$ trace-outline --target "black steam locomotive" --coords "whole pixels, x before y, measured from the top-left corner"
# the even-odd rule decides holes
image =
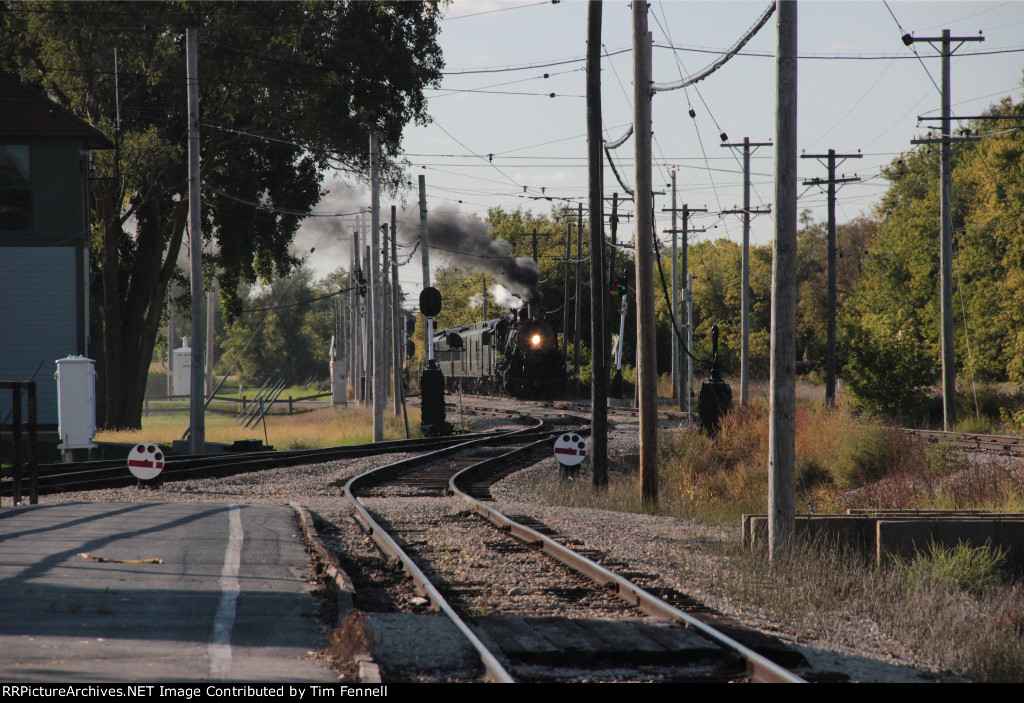
[[[509,312],[505,317],[437,331],[434,338],[435,358],[444,376],[447,390],[492,395],[504,394],[517,398],[551,398],[564,395],[567,385],[566,361],[557,344],[557,337],[550,321],[538,303],[529,303]]]

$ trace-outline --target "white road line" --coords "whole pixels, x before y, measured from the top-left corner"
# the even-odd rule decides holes
[[[214,621],[213,631],[208,650],[211,678],[226,679],[230,674],[232,665],[231,636],[236,614],[236,606],[240,588],[238,578],[243,538],[242,524],[240,514],[240,505],[231,505],[229,515],[229,533],[220,580],[221,598]]]

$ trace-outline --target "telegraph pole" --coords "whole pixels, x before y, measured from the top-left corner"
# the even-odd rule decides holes
[[[602,113],[600,71],[601,62],[600,58],[602,19],[602,3],[598,0],[591,0],[588,4],[587,77],[587,115],[590,233],[591,325],[591,349],[592,369],[591,392],[591,456],[594,486],[601,488],[607,485],[607,366],[604,307],[607,294],[604,285],[603,183],[602,178],[603,168],[601,131]]]
[[[381,263],[381,236],[379,164],[379,147],[376,134],[371,131],[370,138],[371,185],[370,267],[370,294],[372,298],[372,324],[373,354],[372,358],[373,378],[373,431],[374,443],[383,441],[384,420],[383,416],[387,398],[386,367],[386,346],[384,340],[384,330],[385,310],[383,290],[384,286]]]
[[[355,312],[353,322],[356,356],[354,360],[355,374],[354,382],[355,392],[355,398],[360,406],[365,406],[365,360],[364,347],[366,343],[363,322],[365,316],[364,299],[361,291],[364,279],[364,268],[362,264],[362,254],[360,244],[360,233],[358,227],[353,230],[353,270],[356,276],[355,285]]]
[[[966,37],[951,37],[950,30],[944,29],[940,37],[913,37],[908,34],[901,37],[907,47],[916,42],[929,42],[942,56],[941,155],[940,175],[941,187],[940,210],[940,234],[941,238],[940,257],[940,312],[944,430],[951,431],[956,423],[956,373],[954,361],[952,278],[952,237],[951,192],[951,145],[953,141],[967,141],[963,139],[954,140],[951,136],[951,99],[950,58],[963,42],[984,42],[984,36]],[[933,143],[937,140],[912,140],[912,144]],[[959,42],[956,48],[952,47],[953,41]]]
[[[565,262],[564,294],[563,313],[563,357],[568,361],[569,310],[570,263],[571,257],[571,245],[572,231],[573,223],[567,223]]]
[[[575,292],[575,310],[574,333],[575,340],[574,349],[574,393],[577,398],[580,394],[580,358],[582,292],[582,263],[583,209],[582,202],[578,204],[577,227],[577,250]]]
[[[418,180],[421,235],[421,253],[423,289],[430,287],[431,278],[430,278],[429,255],[427,214],[425,179],[425,175],[419,175]]]
[[[672,395],[681,399],[680,382],[680,346],[678,336],[679,306],[679,275],[676,220],[677,206],[677,190],[676,186],[677,174],[677,168],[671,167],[671,227],[671,296],[670,309],[673,332],[670,339],[671,347],[671,367]]]
[[[634,172],[636,220],[635,237],[637,332],[637,387],[639,430],[639,464],[642,498],[646,503],[658,503],[657,428],[657,376],[654,301],[654,253],[653,236],[654,226],[651,143],[652,138],[651,91],[652,38],[647,25],[647,2],[633,2],[632,7],[634,64],[633,68],[635,161]]]
[[[398,300],[399,283],[397,253],[397,206],[391,205],[390,238],[391,262],[390,271],[391,277],[392,341],[394,408],[395,417],[402,415],[403,384],[401,375],[402,363],[402,355],[405,353],[401,328],[404,326]]]
[[[861,154],[836,154],[835,149],[829,149],[827,154],[803,154],[801,158],[827,159],[826,164],[829,175],[827,181],[817,178],[803,181],[803,185],[827,185],[828,211],[827,240],[827,339],[826,362],[826,407],[835,407],[836,378],[836,368],[837,260],[836,225],[835,212],[836,186],[862,180],[856,176],[835,178],[837,159],[861,158]]]
[[[744,175],[744,200],[742,209],[725,211],[721,214],[743,214],[743,231],[741,265],[741,370],[740,403],[744,405],[748,402],[749,384],[749,256],[750,214],[770,213],[770,208],[750,209],[750,164],[751,148],[772,146],[772,142],[752,143],[745,137],[742,144],[724,143],[723,147],[742,147]]]
[[[187,77],[189,124],[188,160],[189,164],[189,211],[190,229],[191,323],[190,424],[190,453],[195,454],[205,454],[205,376],[202,361],[204,357],[203,287],[202,276],[201,176],[200,171],[199,93],[197,28],[186,29],[187,57]],[[108,373],[114,373],[116,369],[108,369]]]
[[[706,208],[690,208],[685,203],[682,208],[676,208],[674,196],[671,210],[673,221],[673,227],[669,231],[673,236],[673,259],[675,260],[676,234],[681,234],[681,280],[686,280],[688,272],[688,232],[705,232],[705,228],[697,229],[689,228],[688,224],[690,215],[697,212],[707,212]],[[692,350],[692,345],[689,341],[684,345],[687,352],[687,379],[685,383],[680,380],[678,387],[674,389],[673,396],[677,397],[680,409],[689,412],[689,400],[692,394]],[[676,289],[675,262],[673,260],[673,285],[672,304],[674,309],[673,314],[673,323],[678,330],[681,312]],[[683,225],[681,229],[675,228],[676,216],[681,211]],[[679,333],[674,329],[673,342],[678,345]],[[682,325],[689,331],[690,317],[687,312],[687,322]],[[688,287],[684,292],[684,299],[688,299],[689,295]],[[678,364],[680,376],[682,363]],[[676,176],[673,172],[673,182]]]
[[[797,184],[797,3],[793,0],[780,0],[777,5],[775,177],[772,300],[770,344],[769,496],[769,556],[773,560],[782,553],[791,550],[795,531],[795,504],[794,481],[795,459],[795,361]]]

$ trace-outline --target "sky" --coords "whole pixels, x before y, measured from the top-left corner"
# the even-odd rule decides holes
[[[447,6],[439,39],[447,65],[441,87],[427,91],[431,124],[407,127],[403,146],[412,188],[395,203],[388,197],[381,200],[385,213],[392,204],[415,206],[417,176],[425,176],[429,211],[447,210],[484,218],[489,208],[522,209],[546,216],[554,206],[587,204],[585,69],[587,2],[580,0],[558,2],[459,0]],[[938,37],[947,28],[954,37],[985,37],[959,46],[950,65],[953,115],[975,116],[1005,96],[1021,101],[1024,60],[1024,2],[931,2],[803,0],[798,5],[798,152],[809,154],[862,154],[839,165],[838,175],[863,179],[838,189],[837,222],[841,224],[871,211],[888,186],[880,171],[927,131],[917,117],[940,114],[941,61],[937,49],[924,40],[905,47],[901,36]],[[691,240],[727,238],[742,241],[741,217],[721,212],[743,206],[743,171],[740,150],[722,146],[722,132],[730,143],[774,140],[776,23],[774,15],[736,56],[705,79],[686,89],[659,91],[652,100],[654,177],[658,231],[670,229],[671,169],[676,168],[677,204],[709,211],[693,217]],[[722,0],[714,2],[676,0],[650,3],[648,24],[654,40],[653,67],[655,85],[677,82],[708,67],[747,33],[768,7],[768,1]],[[632,123],[632,18],[628,2],[603,3],[602,109],[605,141],[617,141]],[[349,263],[347,248],[321,218],[309,218],[300,233],[296,246],[319,275]],[[759,147],[751,159],[751,207],[768,209],[773,199],[773,148]],[[350,180],[328,182],[330,193],[318,209],[328,212],[367,203],[364,190]],[[800,185],[798,206],[819,222],[827,221],[826,196],[820,187]],[[626,186],[633,187],[633,139],[613,151],[615,167]],[[770,242],[774,225],[769,213],[752,218],[751,239],[756,245]],[[826,167],[814,157],[799,160],[799,181],[827,177]],[[400,278],[408,292],[422,284],[418,259],[400,268]],[[626,192],[607,163],[604,171],[605,197]]]

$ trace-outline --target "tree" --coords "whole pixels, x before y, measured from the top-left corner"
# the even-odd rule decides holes
[[[336,293],[347,288],[347,280],[336,275],[314,284],[309,269],[299,266],[288,279],[276,279],[258,294],[246,296],[245,307],[242,313],[227,329],[222,345],[220,374],[234,371],[245,384],[258,386],[268,379],[279,379],[290,384],[301,383],[310,378],[325,378],[328,374],[330,338],[333,332]]]
[[[139,427],[145,381],[170,282],[184,277],[178,267],[188,212],[184,30],[198,27],[202,153],[204,267],[207,284],[217,277],[227,317],[234,320],[243,308],[238,286],[286,274],[296,264],[288,249],[302,217],[321,199],[323,176],[334,168],[358,175],[367,172],[369,131],[375,131],[380,142],[385,181],[395,187],[401,174],[395,161],[405,124],[426,119],[424,88],[438,83],[443,62],[437,42],[439,3],[333,2],[242,2],[5,3],[0,17],[5,35],[0,44],[0,65],[50,93],[59,103],[103,131],[119,148],[97,156],[92,192],[94,223],[92,237],[93,353],[101,379],[98,414],[102,427]],[[114,71],[114,47],[118,50],[118,72]]]

